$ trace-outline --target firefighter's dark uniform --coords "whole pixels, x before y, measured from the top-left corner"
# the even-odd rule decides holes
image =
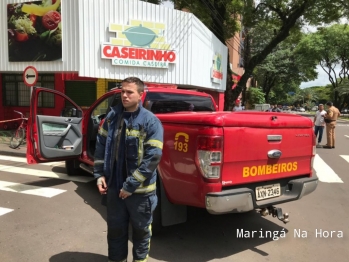
[[[128,226],[130,220],[133,230],[133,257],[134,261],[147,261],[150,245],[152,214],[157,204],[156,187],[156,169],[161,158],[163,143],[163,127],[157,117],[149,111],[143,108],[140,103],[138,109],[134,112],[126,112],[121,104],[111,109],[104,122],[100,127],[98,132],[94,165],[94,175],[96,178],[105,176],[108,185],[107,198],[108,254],[109,260],[114,261],[126,261],[128,253]],[[133,194],[125,199],[119,198],[119,194],[121,189]]]

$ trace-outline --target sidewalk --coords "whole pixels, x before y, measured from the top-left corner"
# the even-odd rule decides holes
[[[21,157],[26,157],[26,151],[27,149],[26,144],[22,145],[19,147],[15,149],[10,148],[9,146],[9,142],[7,143],[1,141],[0,146],[0,155],[14,156]]]

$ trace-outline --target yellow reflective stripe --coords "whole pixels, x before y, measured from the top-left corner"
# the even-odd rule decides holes
[[[160,140],[151,139],[149,140],[144,144],[149,145],[155,147],[157,147],[161,149],[163,148],[163,142],[159,141]]]
[[[139,138],[138,153],[138,166],[139,166],[143,159],[144,151],[144,138],[146,137],[141,135]]]
[[[137,169],[132,175],[135,179],[142,183],[142,182],[146,180],[146,176],[145,178]]]
[[[104,164],[104,160],[96,160],[95,159],[94,164]]]
[[[132,130],[126,129],[126,132],[127,136],[139,137],[139,133],[141,133],[137,130],[131,129]]]
[[[107,137],[108,133],[106,130],[101,127],[98,129],[98,133],[103,136],[106,137]]]
[[[145,136],[146,138],[146,133],[143,131],[141,131],[133,129],[126,129],[126,135],[129,136],[138,137],[144,140]]]
[[[146,193],[151,192],[155,190],[156,190],[156,183],[154,183],[152,184],[144,187],[142,186],[141,188],[141,186],[136,189],[134,193]]]

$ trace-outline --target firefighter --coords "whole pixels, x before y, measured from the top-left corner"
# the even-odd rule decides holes
[[[110,110],[98,132],[94,164],[94,175],[97,179],[97,186],[100,193],[106,198],[108,236],[107,234],[108,248],[108,261],[126,261],[128,254],[128,227],[130,221],[133,229],[133,261],[147,261],[150,246],[152,215],[157,204],[156,185],[157,174],[156,170],[162,156],[163,138],[163,128],[161,122],[154,114],[142,107],[141,98],[144,91],[144,84],[139,78],[131,77],[122,80],[121,103]]]

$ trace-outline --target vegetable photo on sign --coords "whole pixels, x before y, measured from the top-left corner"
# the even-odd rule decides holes
[[[42,0],[42,1],[8,4],[7,9],[8,38],[9,56],[9,62],[35,61],[47,61],[62,60],[62,30],[61,23],[62,19],[61,14],[61,0]]]

